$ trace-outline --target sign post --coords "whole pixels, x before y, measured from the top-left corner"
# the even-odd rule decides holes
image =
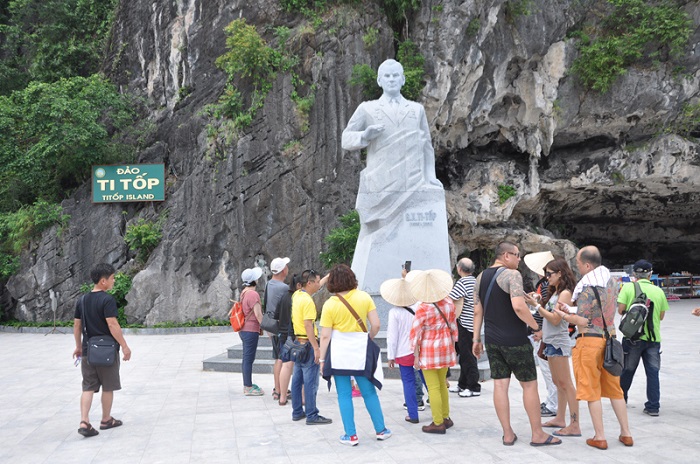
[[[165,201],[165,173],[164,164],[139,164],[137,165],[105,165],[92,167],[92,203],[138,202],[145,201]]]

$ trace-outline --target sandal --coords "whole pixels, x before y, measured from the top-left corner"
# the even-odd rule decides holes
[[[278,401],[279,405],[279,406],[283,406],[287,405],[287,404],[289,400],[287,398],[284,402],[280,400]]]
[[[111,417],[109,419],[105,421],[101,421],[100,428],[100,430],[104,430],[113,428],[121,426],[124,423],[120,420],[114,419],[115,418]]]
[[[279,401],[280,398],[280,394],[275,390],[273,390],[272,394],[273,400]]]
[[[85,427],[80,427],[77,432],[85,437],[90,437],[98,435],[100,433],[89,423],[81,420],[80,425],[84,424],[87,426]]]

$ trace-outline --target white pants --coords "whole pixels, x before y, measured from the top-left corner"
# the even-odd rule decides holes
[[[537,355],[541,341],[534,342],[532,334],[527,338],[529,338],[533,347],[533,354],[537,364],[540,368],[541,373],[545,381],[547,392],[547,397],[544,402],[546,407],[551,411],[557,413],[558,401],[557,389],[553,382],[548,361],[542,359]]]

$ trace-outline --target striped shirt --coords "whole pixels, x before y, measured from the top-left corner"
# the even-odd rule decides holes
[[[476,278],[470,275],[459,279],[455,284],[449,295],[450,298],[455,301],[461,298],[464,298],[463,308],[458,321],[459,325],[473,333],[474,302],[474,290],[476,283]]]

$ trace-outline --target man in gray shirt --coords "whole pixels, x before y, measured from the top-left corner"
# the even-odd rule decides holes
[[[272,260],[270,267],[272,274],[272,278],[268,281],[265,292],[265,311],[272,313],[277,320],[283,320],[290,321],[289,317],[285,318],[280,316],[280,303],[285,296],[289,294],[289,286],[284,282],[289,272],[288,264],[291,259],[278,257]],[[287,403],[287,389],[293,365],[290,361],[287,366],[282,366],[284,364],[280,358],[280,349],[286,338],[288,327],[282,327],[280,323],[279,333],[275,334],[270,334],[275,362],[273,371],[274,377],[274,381],[273,398],[279,401],[282,406]],[[286,367],[284,375],[286,379],[283,391],[281,389],[280,381],[282,374],[283,367]]]

